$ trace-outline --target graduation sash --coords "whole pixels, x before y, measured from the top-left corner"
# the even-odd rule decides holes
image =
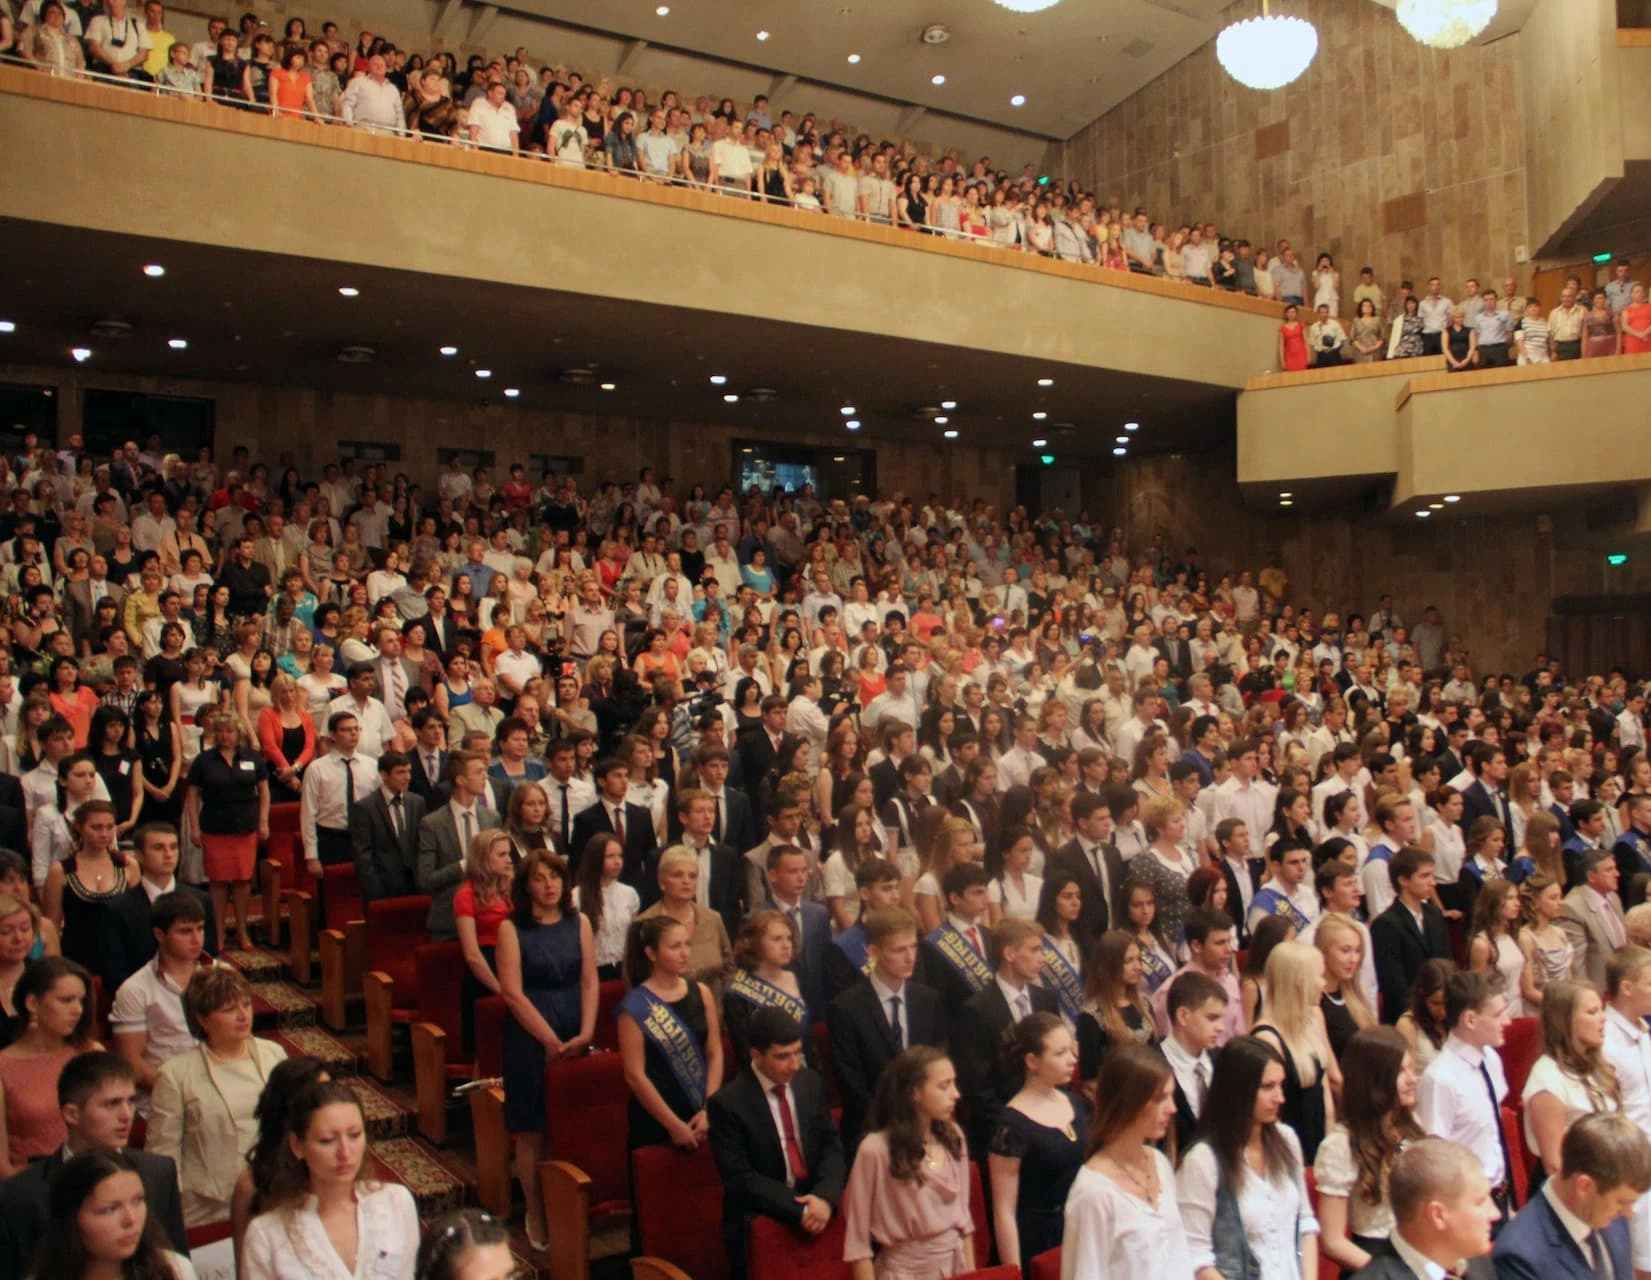
[[[983,990],[993,979],[993,971],[984,958],[955,927],[947,921],[929,935],[927,940],[966,981],[972,991]]]
[[[1284,895],[1273,889],[1264,889],[1258,893],[1252,907],[1259,905],[1270,914],[1283,916],[1291,921],[1299,933],[1307,928],[1312,922]]]
[[[695,1113],[704,1108],[706,1099],[707,1066],[703,1050],[691,1031],[668,1005],[645,986],[637,986],[629,992],[619,1006],[619,1012],[629,1014],[637,1023],[645,1038],[659,1050]]]
[[[1142,970],[1142,984],[1145,990],[1153,992],[1172,976],[1173,969],[1164,956],[1156,948],[1142,945],[1139,947]]]
[[[741,998],[757,1008],[778,1008],[806,1028],[809,1024],[805,1003],[746,969],[737,969],[727,987],[727,995]]]
[[[1043,984],[1057,995],[1062,1016],[1074,1025],[1083,1001],[1084,990],[1080,975],[1046,934],[1042,940],[1044,960],[1043,971]]]
[[[873,966],[866,943],[865,931],[862,924],[857,923],[841,933],[834,940],[835,945],[843,952],[858,971],[863,974],[869,974]]]

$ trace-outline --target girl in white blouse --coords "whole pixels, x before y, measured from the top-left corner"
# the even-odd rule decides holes
[[[1177,1178],[1178,1200],[1197,1280],[1220,1280],[1223,1274],[1244,1268],[1264,1280],[1295,1280],[1318,1275],[1318,1223],[1306,1195],[1300,1145],[1290,1128],[1278,1120],[1284,1097],[1285,1069],[1281,1057],[1265,1043],[1244,1035],[1231,1040],[1219,1057],[1202,1115],[1199,1139],[1184,1159]]]
[[[1035,919],[1043,882],[1041,878],[1031,873],[1030,868],[1036,848],[1036,842],[1030,830],[1022,825],[1006,830],[1001,837],[1002,847],[999,872],[989,886],[989,917],[993,926],[1005,918]]]
[[[1167,1133],[1175,1115],[1175,1079],[1168,1062],[1154,1047],[1128,1044],[1108,1055],[1098,1078],[1097,1097],[1102,1100],[1088,1141],[1088,1158],[1078,1172],[1067,1195],[1061,1258],[1061,1280],[1188,1280],[1194,1275],[1192,1250],[1177,1198],[1173,1167],[1156,1145]]]
[[[283,1152],[265,1202],[272,1206],[249,1224],[242,1252],[241,1280],[413,1280],[419,1237],[417,1210],[412,1195],[404,1185],[376,1183],[365,1178],[368,1147],[360,1101],[347,1085],[329,1081],[312,1083],[291,1103],[288,1147]]]
[[[1551,1175],[1560,1168],[1560,1147],[1567,1128],[1584,1114],[1621,1110],[1621,1097],[1616,1075],[1603,1054],[1606,1021],[1604,1003],[1595,988],[1580,982],[1563,981],[1547,985],[1542,996],[1541,1024],[1544,1052],[1532,1067],[1522,1093],[1525,1138],[1528,1147],[1540,1157],[1542,1169]]]
[[[632,920],[640,908],[639,896],[636,890],[618,879],[624,870],[624,846],[612,833],[600,833],[591,837],[578,859],[578,884],[573,891],[573,905],[590,919],[599,979],[605,981],[620,978],[627,932]]]

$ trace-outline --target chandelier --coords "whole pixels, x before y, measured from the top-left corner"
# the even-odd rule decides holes
[[[1450,49],[1464,45],[1479,35],[1497,13],[1497,0],[1398,0],[1396,10],[1399,23],[1417,41],[1436,49]]]
[[[1025,14],[1040,12],[1054,6],[1060,0],[994,0],[998,5],[1014,12]]]
[[[1238,82],[1254,89],[1271,90],[1283,87],[1298,78],[1317,55],[1318,34],[1311,23],[1303,19],[1270,15],[1269,0],[1262,0],[1262,16],[1233,23],[1219,34],[1216,41],[1216,56],[1225,70]]]

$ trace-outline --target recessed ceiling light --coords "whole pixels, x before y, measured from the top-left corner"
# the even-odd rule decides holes
[[[76,362],[85,362],[91,357],[92,353],[90,349],[82,347],[76,347],[71,349],[71,354]]]
[[[1135,422],[1131,422],[1124,424],[1124,430],[1128,432],[1134,432],[1139,430],[1139,423]]]
[[[941,408],[948,411],[956,410],[958,403],[954,400],[946,400],[941,402]]]
[[[168,346],[173,350],[185,350],[188,346],[187,340],[180,338],[173,338],[168,341]]]
[[[756,39],[759,41],[768,41],[770,34],[767,30],[759,30],[756,34]]]
[[[166,270],[163,265],[156,263],[144,265],[143,270],[144,274],[152,278],[158,278],[166,275]]]
[[[1431,510],[1424,509],[1423,510],[1419,510],[1414,514],[1419,518],[1429,518],[1431,514]]]
[[[1037,386],[1045,388],[1053,386],[1053,379],[1046,377],[1037,380]]]
[[[1041,448],[1047,445],[1047,440],[1043,438],[1033,439],[1031,443],[1033,448]]]
[[[931,84],[937,87],[942,86],[946,83],[946,77],[942,74],[937,74],[931,77]]]
[[[959,434],[956,429],[950,429],[944,432],[944,437],[947,439],[957,439]]]
[[[669,6],[661,5],[656,8],[656,15],[662,17],[668,16],[670,12]]]
[[[945,425],[949,423],[949,417],[942,415],[936,417],[934,420],[937,425]]]
[[[1115,437],[1115,443],[1121,445],[1127,445],[1129,441],[1129,437],[1126,435],[1122,435]]]
[[[600,389],[606,392],[610,392],[616,390],[616,384],[612,382],[605,382],[600,384]]]
[[[1288,499],[1293,497],[1293,491],[1281,491],[1279,495],[1280,499]]]
[[[834,455],[833,460],[835,462],[842,462],[846,461],[846,455]]]
[[[723,397],[725,403],[732,404],[738,402],[740,396],[736,393],[726,393]]]
[[[0,320],[0,333],[4,333],[9,334],[15,332],[16,327],[15,322],[7,320]]]
[[[847,62],[852,65],[858,64],[861,60],[861,55],[857,53],[853,53],[847,56]]]
[[[1048,415],[1046,411],[1035,411],[1032,415],[1033,420],[1038,421],[1042,421],[1046,419]]]
[[[1016,94],[1011,97],[1010,102],[1012,107],[1020,107],[1025,105],[1026,99],[1025,95],[1021,94]]]
[[[843,405],[840,410],[841,414],[845,417],[851,417],[855,415],[857,411],[855,407],[851,405]]]
[[[457,346],[447,345],[439,348],[439,353],[444,357],[451,357],[457,354],[459,349]]]
[[[503,392],[504,396],[508,398],[517,398],[520,394],[519,388],[505,388]]]
[[[726,385],[727,379],[726,375],[714,374],[709,377],[710,384],[716,386]]]
[[[1443,510],[1445,505],[1443,502],[1429,504],[1431,510]]]
[[[845,424],[848,430],[854,431],[860,429],[861,423],[859,419],[850,419]]]
[[[345,286],[338,289],[340,295],[347,298],[353,298],[358,296],[360,291],[356,287]]]
[[[489,369],[479,368],[475,370],[475,376],[479,379],[487,379],[491,377],[492,371]]]
[[[1293,500],[1288,498],[1281,498],[1279,504],[1282,507],[1288,507],[1293,506]]]
[[[1112,452],[1113,452],[1114,456],[1122,457],[1127,454],[1127,449],[1123,447],[1115,447]]]
[[[1444,495],[1444,502],[1453,504],[1458,502],[1461,500],[1460,495],[1452,494]]]

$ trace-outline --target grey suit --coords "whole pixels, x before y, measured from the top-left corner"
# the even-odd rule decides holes
[[[1572,979],[1584,978],[1598,989],[1604,990],[1607,963],[1618,945],[1603,913],[1596,908],[1592,893],[1586,885],[1579,885],[1567,894],[1557,923],[1572,946]],[[1627,935],[1619,896],[1614,892],[1607,896],[1615,915],[1615,938],[1626,941]]]
[[[453,898],[464,877],[464,862],[467,851],[462,846],[455,815],[450,806],[443,806],[423,818],[418,827],[416,884],[419,892],[429,895],[432,900],[426,926],[436,941],[450,941],[457,937],[453,909]],[[497,810],[477,808],[475,812],[478,832],[498,828]]]
[[[403,813],[402,834],[397,836],[384,790],[381,786],[354,806],[349,820],[354,863],[362,896],[367,902],[417,893],[420,824],[428,812],[424,800],[409,789],[401,797]]]
[[[92,627],[95,619],[96,607],[92,600],[89,581],[71,581],[65,594],[68,630],[77,646],[82,642],[97,639],[92,634]],[[116,625],[120,624],[126,592],[112,581],[106,581],[106,598],[114,602],[116,611]]]

